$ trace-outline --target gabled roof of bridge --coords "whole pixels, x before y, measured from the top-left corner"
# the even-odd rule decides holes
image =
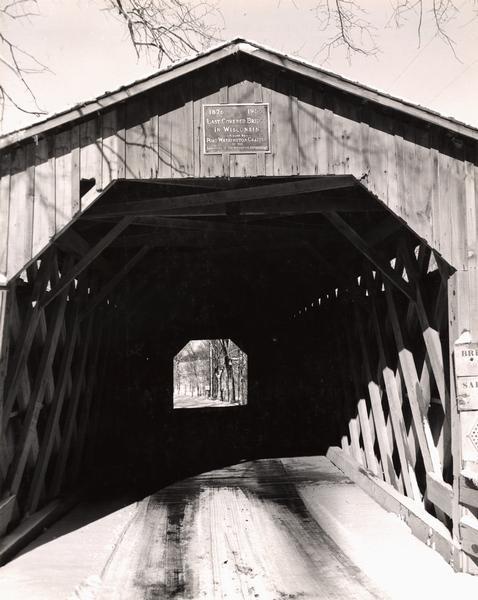
[[[219,62],[232,55],[239,54],[253,56],[267,64],[286,70],[293,74],[307,77],[342,92],[348,93],[392,110],[449,130],[454,133],[478,140],[478,129],[449,117],[445,117],[434,111],[389,95],[330,72],[304,60],[287,55],[258,43],[241,38],[237,38],[214,47],[187,59],[173,64],[145,78],[124,86],[112,92],[106,92],[92,100],[81,103],[32,125],[0,137],[0,149],[43,134],[74,121],[102,111],[130,98],[199,69],[212,63]]]

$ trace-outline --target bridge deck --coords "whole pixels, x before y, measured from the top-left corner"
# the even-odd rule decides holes
[[[242,463],[182,481],[138,502],[124,505],[83,503],[48,531],[20,556],[0,570],[0,597],[11,600],[30,598],[50,600],[73,598],[103,600],[127,600],[175,598],[233,599],[254,598],[277,600],[288,598],[312,599],[435,598],[478,598],[478,581],[467,575],[456,575],[439,556],[413,537],[406,526],[395,516],[387,513],[323,457],[285,459],[268,459]]]

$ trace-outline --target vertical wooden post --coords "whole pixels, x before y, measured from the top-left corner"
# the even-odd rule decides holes
[[[84,469],[91,469],[93,464],[97,441],[97,433],[101,417],[102,410],[105,405],[105,398],[108,394],[108,387],[106,384],[108,368],[110,364],[114,323],[113,318],[108,318],[102,310],[101,317],[104,321],[101,343],[99,350],[100,354],[97,361],[96,370],[96,384],[94,392],[95,394],[90,413],[88,429],[84,445],[84,456],[81,467]]]
[[[478,507],[478,502],[472,505],[462,497],[463,491],[463,473],[467,473],[472,477],[478,479],[478,443],[475,439],[478,428],[478,389],[469,386],[470,381],[478,382],[478,372],[471,361],[468,368],[463,361],[469,351],[478,353],[478,321],[474,307],[477,299],[469,293],[478,274],[474,268],[467,271],[459,270],[450,277],[448,285],[449,313],[450,375],[450,394],[451,440],[453,460],[453,532],[455,569],[478,575],[478,521],[475,517]],[[472,371],[476,373],[475,377],[471,375]]]
[[[90,343],[88,371],[86,375],[84,396],[81,401],[79,408],[78,427],[78,438],[72,465],[71,469],[72,475],[72,481],[77,481],[81,469],[88,428],[91,421],[91,407],[97,381],[98,361],[103,335],[104,324],[101,318],[102,312],[97,310],[96,320],[92,323],[95,330],[93,343]],[[95,401],[100,401],[99,396]]]
[[[7,304],[10,300],[9,295],[13,292],[6,289],[0,289],[0,431],[2,431],[2,425],[4,417],[4,397],[5,399],[4,388],[8,362],[9,346],[9,333],[8,308]],[[3,481],[8,468],[8,460],[5,455],[4,451],[0,451],[0,488],[3,488]],[[0,536],[1,534],[1,513],[2,511],[0,507]],[[2,444],[5,444],[5,439],[2,439]]]
[[[6,289],[0,289],[0,398],[4,398],[4,386],[7,368],[9,344],[8,325],[8,316],[7,305],[9,298],[9,291]],[[0,424],[2,421],[3,401],[0,404]]]

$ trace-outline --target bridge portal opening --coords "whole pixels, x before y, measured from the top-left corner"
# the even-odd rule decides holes
[[[103,361],[103,376],[92,387],[92,398],[98,397],[98,429],[90,443],[101,448],[94,467],[125,483],[141,481],[149,490],[174,477],[249,458],[323,453],[336,444],[361,464],[405,494],[421,500],[436,512],[426,495],[427,473],[432,465],[448,483],[451,479],[452,459],[448,440],[447,283],[451,268],[402,221],[351,176],[307,178],[234,179],[208,182],[214,191],[203,193],[208,181],[119,182],[61,237],[55,249],[65,271],[72,240],[77,235],[92,249],[128,219],[128,223],[88,268],[91,285],[84,313],[95,317],[91,340],[96,340],[95,328],[104,325],[98,365]],[[99,282],[111,277],[105,273],[117,273],[115,287],[105,295]],[[180,410],[194,407],[211,408],[207,404],[228,410]],[[167,197],[167,210],[161,208],[161,195]],[[116,204],[125,197],[136,198],[128,203]]]
[[[9,368],[10,435],[22,435],[15,415],[24,415],[28,385],[32,385],[45,407],[25,451],[11,460],[7,478],[30,513],[63,490],[73,489],[81,479],[103,489],[130,488],[144,495],[180,478],[250,459],[284,456],[324,455],[333,446],[378,478],[420,503],[449,529],[448,508],[434,498],[431,472],[447,485],[453,479],[450,438],[447,282],[452,270],[437,253],[351,176],[140,182],[118,182],[21,275],[11,297],[12,329]],[[34,336],[27,332],[39,318]]]

